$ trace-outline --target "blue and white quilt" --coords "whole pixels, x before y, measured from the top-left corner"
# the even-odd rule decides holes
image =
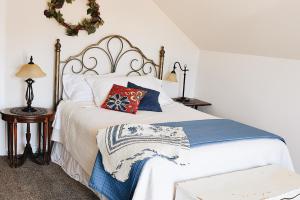
[[[191,148],[208,144],[232,141],[240,140],[263,139],[267,138],[280,140],[284,142],[284,139],[279,136],[273,134],[262,130],[233,121],[224,119],[213,119],[211,120],[201,120],[178,122],[155,124],[157,126],[182,127],[189,141]],[[92,188],[96,191],[106,196],[110,200],[127,200],[132,199],[139,177],[144,165],[148,159],[143,160],[136,162],[132,167],[128,179],[124,182],[119,181],[111,176],[110,173],[106,172],[103,165],[101,153],[98,153],[90,180],[89,185]]]
[[[165,158],[177,164],[183,165],[187,163],[183,160],[180,160],[181,156],[179,155],[186,153],[190,147],[189,141],[182,127],[172,127],[141,124],[121,124],[104,129],[98,131],[97,138],[97,144],[103,159],[102,161],[106,172],[110,173],[113,177],[122,182],[124,182],[128,179],[131,168],[133,164],[139,161],[157,156]]]

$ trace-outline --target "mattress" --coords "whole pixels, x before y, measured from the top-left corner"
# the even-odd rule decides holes
[[[133,199],[138,200],[157,200],[162,199],[164,200],[173,199],[174,191],[174,183],[183,180],[189,179],[244,169],[271,164],[276,164],[289,169],[294,170],[287,147],[283,142],[273,139],[258,139],[256,140],[247,140],[205,145],[192,149],[190,155],[190,165],[186,166],[177,166],[170,162],[159,157],[149,160],[144,167],[137,185]],[[171,104],[162,107],[163,113],[140,111],[135,115],[107,110],[83,103],[78,103],[63,101],[58,108],[54,124],[54,130],[52,140],[61,144],[68,153],[88,177],[91,174],[98,150],[96,142],[96,138],[97,130],[109,126],[124,123],[143,123],[147,124],[152,123],[183,121],[211,119],[216,119],[216,117],[204,113],[187,107],[175,102]]]

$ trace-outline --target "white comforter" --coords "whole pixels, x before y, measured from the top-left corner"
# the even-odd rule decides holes
[[[288,150],[285,144],[279,140],[269,139],[260,139],[256,140],[247,140],[206,145],[192,149],[190,156],[191,164],[187,166],[177,166],[161,158],[155,158],[148,161],[144,167],[137,185],[133,200],[169,200],[173,199],[174,191],[174,183],[178,181],[249,168],[271,164],[276,164],[287,168],[293,170],[292,164]],[[65,148],[70,154],[79,164],[88,175],[91,175],[94,163],[98,150],[96,140],[97,130],[109,126],[124,123],[151,123],[181,121],[209,119],[215,119],[216,117],[206,114],[184,106],[178,103],[174,103],[163,107],[163,112],[159,113],[140,111],[135,115],[106,110],[83,104],[68,102],[62,102],[59,107],[54,124],[54,130],[52,140],[63,144]]]

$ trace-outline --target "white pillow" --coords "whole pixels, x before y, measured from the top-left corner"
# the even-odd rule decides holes
[[[73,74],[67,74],[63,75],[63,99],[68,100],[70,100],[76,102],[94,102],[94,96],[91,88],[87,82],[86,83],[86,78],[94,79],[98,79],[110,77],[114,77],[119,76],[118,74],[114,73],[108,73],[110,74],[98,75],[93,75]]]
[[[138,76],[141,77],[134,80],[128,80],[128,81],[140,86],[143,87],[158,91],[160,92],[159,99],[159,101],[160,105],[164,106],[165,105],[171,104],[173,101],[167,94],[163,89],[162,87],[163,81],[157,78],[152,75],[147,75],[145,76]]]
[[[152,76],[152,77],[156,83],[157,84],[159,85],[160,89],[161,90],[157,90],[160,92],[159,98],[158,100],[160,105],[164,106],[170,104],[174,102],[172,98],[170,98],[166,92],[164,90],[162,86],[163,86],[163,81],[157,78]]]
[[[107,97],[108,94],[114,84],[120,85],[126,87],[128,82],[131,82],[142,87],[143,87],[158,91],[160,92],[159,101],[160,105],[166,105],[172,103],[173,101],[163,90],[160,84],[161,82],[160,80],[155,78],[155,77],[148,75],[150,76],[134,76],[110,77],[97,79],[88,77],[86,79],[92,89],[94,96],[94,100],[96,105],[99,106],[104,102]]]

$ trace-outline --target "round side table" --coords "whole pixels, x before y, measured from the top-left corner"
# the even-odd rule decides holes
[[[8,155],[9,165],[16,168],[24,164],[25,160],[29,157],[32,161],[38,164],[49,164],[50,160],[50,151],[51,147],[50,142],[52,132],[51,123],[54,118],[54,112],[50,109],[38,108],[40,112],[34,113],[29,113],[15,112],[19,108],[8,108],[1,110],[2,120],[6,121],[7,125]],[[20,156],[17,155],[17,127],[18,123],[24,123],[27,125],[26,138],[27,142],[25,148],[24,153]],[[38,125],[38,143],[39,141],[37,155],[34,155],[30,142],[31,136],[30,124],[37,123]],[[43,146],[41,149],[41,136],[43,139]],[[39,160],[40,155],[42,155],[42,160]]]

